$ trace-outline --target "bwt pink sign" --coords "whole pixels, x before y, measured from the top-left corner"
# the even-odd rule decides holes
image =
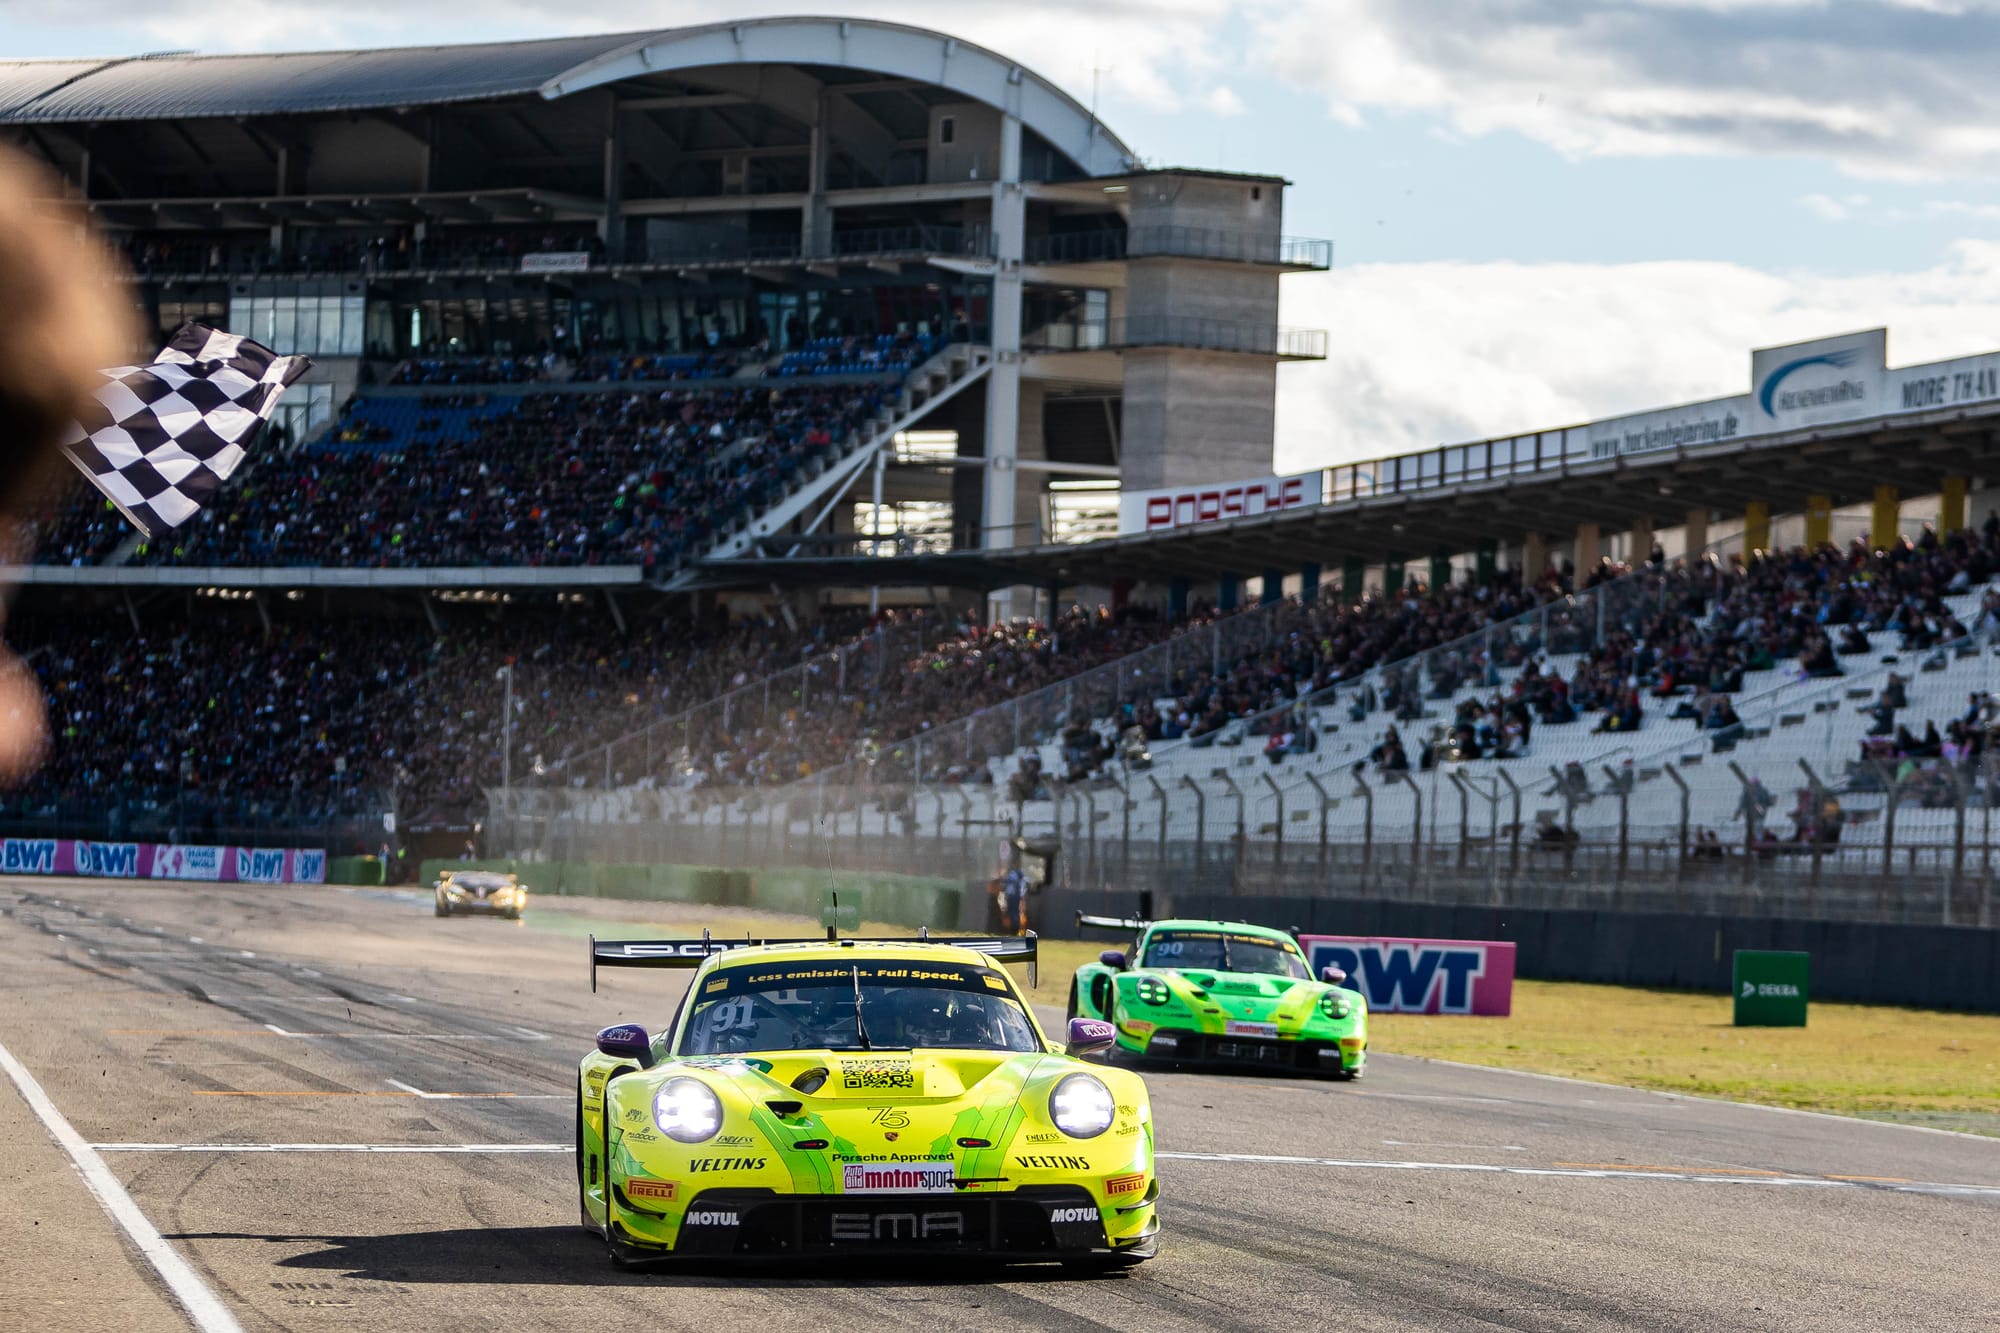
[[[1346,986],[1362,994],[1373,1012],[1509,1016],[1517,946],[1509,942],[1303,935],[1299,938],[1315,973],[1334,965],[1347,973]]]
[[[129,879],[168,879],[258,883],[324,883],[326,866],[325,851],[202,845],[167,845],[144,843],[12,838],[0,840],[0,873],[84,876]]]

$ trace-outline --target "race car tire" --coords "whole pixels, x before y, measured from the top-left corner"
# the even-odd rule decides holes
[[[522,914],[518,909],[504,913],[507,920],[518,921],[522,919]]]
[[[588,1209],[582,1095],[579,1090],[575,1111],[575,1150],[580,1218],[583,1229],[601,1239],[605,1233]]]
[[[434,904],[434,915],[439,918],[448,918],[451,914],[451,910],[442,903]]]

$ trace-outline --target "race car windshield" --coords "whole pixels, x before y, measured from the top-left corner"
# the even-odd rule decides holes
[[[991,969],[904,960],[766,963],[723,968],[700,984],[678,1053],[688,1057],[796,1050],[864,1050],[942,1048],[1032,1052],[1043,1049],[1033,1027],[1004,977]]]
[[[1301,980],[1311,979],[1305,962],[1299,954],[1266,937],[1220,931],[1158,931],[1150,939],[1140,966],[1278,975]]]

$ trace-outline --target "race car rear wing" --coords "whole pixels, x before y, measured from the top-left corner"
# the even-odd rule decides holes
[[[1076,915],[1076,923],[1079,928],[1091,928],[1130,934],[1142,931],[1152,923],[1147,919],[1139,917],[1123,918],[1106,916],[1090,915],[1079,911]]]
[[[675,968],[696,969],[712,955],[759,946],[791,944],[825,944],[830,941],[860,944],[940,944],[979,952],[1001,962],[1028,964],[1030,988],[1038,984],[1038,937],[1031,931],[1020,937],[930,938],[927,926],[915,937],[872,937],[842,941],[830,931],[826,937],[719,939],[705,930],[699,939],[601,940],[589,935],[591,990],[597,991],[597,967]]]

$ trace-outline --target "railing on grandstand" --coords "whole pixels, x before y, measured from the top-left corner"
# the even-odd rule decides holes
[[[133,256],[135,270],[140,278],[184,280],[395,273],[514,274],[540,251],[500,249],[479,245],[455,246],[448,241],[415,244],[401,249],[364,245],[274,252],[262,244],[224,246],[193,242],[183,245],[154,245]],[[798,234],[756,235],[722,230],[679,234],[656,242],[623,259],[608,258],[591,239],[577,239],[573,253],[586,256],[579,265],[588,270],[668,265],[798,263],[855,258],[944,255],[968,258],[991,258],[991,234],[985,226],[916,225],[897,227],[845,229],[807,246]]]
[[[1064,352],[1150,347],[1170,347],[1275,356],[1290,359],[1324,359],[1327,354],[1327,331],[1182,316],[1143,316],[1096,319],[1078,317],[1049,323],[1023,336],[1023,350],[1035,352]]]
[[[1051,884],[1060,888],[1294,895],[1527,909],[1687,912],[1779,918],[1992,927],[2000,888],[2000,851],[1992,816],[2000,800],[2000,765],[1990,762],[1947,779],[1904,779],[1889,792],[1844,791],[1848,818],[1837,835],[1762,814],[1723,825],[1712,843],[1692,824],[1622,822],[1612,834],[1487,812],[1488,803],[1452,777],[1351,789],[1327,781],[1278,785],[1240,805],[1143,781],[1048,786],[1022,800],[993,785],[917,788],[897,783],[810,783],[783,789],[712,788],[607,792],[520,789],[491,793],[489,847],[527,861],[723,865],[739,868],[837,869],[961,880],[974,890],[1005,867],[1016,838],[1055,852]],[[1693,788],[1701,773],[1675,774]],[[1599,788],[1594,799],[1625,805]],[[1548,799],[1523,788],[1522,800]]]
[[[612,861],[624,856],[990,876],[1014,834],[1041,834],[1062,848],[1060,882],[1076,888],[1187,884],[1218,891],[1338,893],[1512,906],[1587,906],[1992,925],[2000,852],[1992,815],[2000,803],[2000,731],[1979,762],[1880,761],[1849,752],[1835,725],[1841,711],[1864,708],[1890,670],[1978,670],[1989,689],[2000,636],[1993,628],[1924,654],[1921,665],[1887,661],[1831,679],[1805,679],[1788,663],[1745,685],[1737,726],[1718,731],[1667,716],[1667,701],[1652,700],[1640,731],[1575,747],[1597,719],[1535,724],[1531,752],[1504,762],[1465,761],[1442,739],[1460,694],[1497,689],[1531,655],[1566,675],[1563,661],[1641,623],[1674,596],[1690,611],[1704,609],[1730,579],[1713,561],[1680,572],[1641,569],[1197,738],[1152,742],[1148,767],[1117,761],[1067,784],[1052,771],[1023,782],[991,762],[1053,741],[1073,717],[1099,722],[1130,704],[1170,695],[1177,675],[1263,651],[1303,626],[1298,602],[1243,612],[948,725],[871,747],[866,757],[784,787],[643,783],[607,764],[607,792],[493,793],[493,820],[515,847],[540,855],[559,836],[566,856]],[[1410,771],[1384,773],[1368,761],[1373,724],[1394,721],[1410,736]],[[1266,735],[1279,723],[1318,742],[1271,756]],[[1363,739],[1340,736],[1344,724],[1371,725]],[[1427,738],[1433,762],[1416,763]]]
[[[1125,230],[1098,230],[1029,236],[1023,249],[1026,262],[1051,264],[1123,261],[1130,258],[1158,256],[1210,259],[1315,270],[1329,269],[1332,262],[1332,241],[1320,239],[1283,236],[1264,232],[1142,224]]]

